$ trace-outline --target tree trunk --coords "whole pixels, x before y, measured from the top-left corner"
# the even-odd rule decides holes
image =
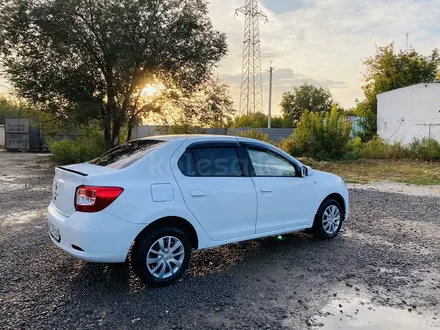
[[[127,141],[130,141],[132,138],[132,126],[129,122],[127,134]]]
[[[112,140],[113,147],[119,145],[120,139],[120,132],[125,120],[125,109],[119,109],[116,109],[115,114],[116,114],[113,118]]]
[[[129,119],[128,124],[127,141],[129,141],[133,138],[132,137],[134,126],[136,124],[136,120],[133,114]]]
[[[104,136],[107,150],[111,149],[112,148],[111,137],[111,131],[110,122],[107,117],[104,121]]]
[[[117,146],[119,144],[120,132],[121,126],[120,126],[118,121],[116,119],[113,124],[112,137],[111,142],[113,147]]]
[[[111,66],[107,66],[107,75],[108,73],[107,82],[107,99],[106,110],[105,127],[108,128],[108,135],[106,135],[106,140],[107,148],[110,149],[118,145],[119,139],[120,125],[117,124],[119,115],[116,102],[116,95],[115,90],[113,84],[113,71]]]

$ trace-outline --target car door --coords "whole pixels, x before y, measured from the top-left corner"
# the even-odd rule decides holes
[[[238,142],[212,142],[210,143],[197,143],[186,147],[182,146],[176,163],[172,166],[178,184],[181,190],[186,205],[200,223],[212,240],[219,241],[233,240],[255,234],[255,226],[257,214],[257,199],[252,179],[244,173],[238,158]],[[175,163],[177,157],[173,157]]]
[[[294,229],[306,227],[313,221],[314,215],[314,181],[309,177],[301,177],[301,168],[275,150],[269,149],[264,146],[252,145],[247,145],[246,148],[253,168],[252,179],[255,185],[258,203],[258,213],[256,227],[256,233],[272,232],[286,229]]]

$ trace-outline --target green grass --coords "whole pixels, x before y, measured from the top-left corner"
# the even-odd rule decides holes
[[[440,162],[429,163],[425,162],[408,160],[388,160],[366,159],[351,161],[325,162],[318,162],[308,158],[305,158],[300,160],[305,164],[310,166],[315,169],[330,172],[340,176],[347,182],[354,183],[365,183],[377,181],[386,181],[401,182],[422,185],[440,185]]]

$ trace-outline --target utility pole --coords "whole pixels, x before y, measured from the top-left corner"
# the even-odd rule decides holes
[[[271,112],[272,98],[272,94],[273,70],[276,68],[272,67],[272,61],[270,61],[270,66],[269,71],[270,75],[269,90],[269,102],[268,119],[268,127],[270,130],[271,126]]]
[[[405,44],[406,51],[406,55],[408,55],[409,49],[409,33],[406,33]]]

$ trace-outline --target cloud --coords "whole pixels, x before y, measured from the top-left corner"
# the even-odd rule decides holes
[[[268,70],[271,59],[275,68],[273,86],[273,110],[278,111],[282,93],[296,85],[307,82],[330,89],[335,99],[345,107],[353,106],[355,98],[362,99],[361,81],[364,68],[362,61],[375,53],[375,45],[387,45],[395,40],[397,48],[404,47],[405,34],[409,33],[410,44],[418,51],[426,55],[440,45],[440,0],[260,0],[259,5],[268,17],[269,21],[266,25],[260,20],[261,48],[261,65],[263,74],[264,110],[268,107]],[[210,0],[209,7],[210,16],[215,28],[227,35],[229,47],[228,56],[220,62],[216,70],[220,77],[231,84],[237,108],[239,103],[244,21],[244,14],[234,15],[235,9],[245,5],[245,0]],[[5,82],[0,80],[0,91],[5,89]]]
[[[273,104],[276,111],[283,91],[303,82],[309,82],[330,89],[335,99],[345,107],[353,106],[355,98],[362,99],[361,80],[364,69],[363,60],[375,53],[375,45],[387,45],[395,40],[397,48],[404,46],[405,34],[409,33],[410,44],[418,51],[427,55],[440,44],[438,17],[440,17],[440,0],[304,0],[300,1],[284,0],[264,0],[258,4],[270,19],[268,24],[260,23],[261,47],[261,62],[263,74],[264,109],[268,107],[268,75],[266,71],[272,59],[275,69],[274,76],[274,97]],[[241,66],[242,43],[244,23],[244,15],[234,16],[234,9],[244,5],[245,0],[211,0],[209,5],[210,13],[215,28],[227,34],[229,46],[229,56],[221,61],[217,71],[221,77],[231,84],[234,90],[233,96],[238,108]]]
[[[340,81],[325,79],[320,80],[315,78],[295,73],[292,69],[286,68],[279,69],[275,69],[273,73],[273,79],[278,83],[273,85],[273,94],[272,107],[278,113],[280,112],[279,105],[281,101],[282,93],[291,89],[296,86],[306,83],[308,83],[318,87],[337,89],[343,89],[347,87],[347,83],[343,81]],[[219,74],[219,77],[228,83],[231,87],[232,96],[236,101],[236,107],[239,108],[239,103],[241,79],[241,74],[230,75],[226,74]],[[263,89],[265,96],[269,86],[269,73],[265,70],[262,74],[263,82]],[[262,111],[266,111],[269,102],[263,97],[265,107]]]
[[[301,0],[289,0],[285,1],[275,0],[263,0],[262,2],[265,7],[275,13],[282,13],[289,12],[293,11],[312,6],[313,5],[313,1]]]

